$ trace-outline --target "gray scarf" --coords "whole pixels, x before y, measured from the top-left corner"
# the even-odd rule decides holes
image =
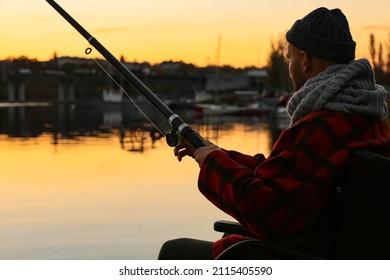
[[[299,119],[309,114],[323,109],[327,109],[339,112],[363,114],[375,120],[384,120],[387,116],[387,105],[385,101],[386,91],[383,87],[375,83],[374,75],[370,63],[365,59],[359,59],[346,64],[341,64],[330,66],[326,70],[315,77],[307,81],[301,89],[294,93],[287,106],[287,111],[291,119],[291,126]]]

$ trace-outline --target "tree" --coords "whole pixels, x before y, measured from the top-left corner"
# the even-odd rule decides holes
[[[381,42],[379,45],[378,55],[378,59],[377,68],[383,70],[384,70],[384,67],[385,63],[384,65],[383,54],[383,47]]]
[[[372,64],[374,69],[376,68],[376,51],[375,42],[375,38],[373,33],[371,33],[370,36],[370,52]]]
[[[387,74],[390,75],[390,32],[389,34],[389,40],[387,44],[386,43],[387,51],[387,56],[386,71]]]
[[[271,43],[271,49],[268,61],[268,65],[267,67],[269,78],[269,84],[274,87],[280,90],[291,91],[292,89],[291,81],[289,75],[288,65],[285,59],[285,51],[286,41],[283,39],[279,39],[279,41]]]
[[[371,60],[376,79],[380,84],[385,84],[390,85],[390,40],[388,44],[380,42],[378,45],[378,50],[375,38],[374,33],[370,33],[370,50]],[[387,56],[383,53],[385,48],[387,52]],[[384,60],[384,56],[388,60],[386,61]],[[390,33],[388,38],[390,39]]]

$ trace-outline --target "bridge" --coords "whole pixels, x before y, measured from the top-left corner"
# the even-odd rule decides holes
[[[31,99],[28,95],[28,89],[39,88],[46,91],[50,90],[53,94],[53,87],[55,87],[55,94],[51,99],[61,102],[70,102],[75,100],[75,83],[79,78],[74,75],[70,75],[60,71],[47,71],[40,73],[33,73],[20,71],[19,73],[10,72],[3,76],[3,80],[6,85],[6,101],[11,102],[22,102],[31,101]]]
[[[85,97],[89,98],[102,99],[103,90],[112,86],[112,82],[106,74],[98,73],[94,73],[70,74],[63,71],[52,70],[48,70],[36,73],[28,70],[19,69],[18,72],[10,71],[2,74],[0,93],[0,101],[13,102],[31,102],[35,101],[70,102],[76,101]],[[194,88],[205,88],[206,77],[198,76],[166,76],[150,75],[145,83],[147,87],[157,94],[171,99],[179,96],[184,97],[190,97],[194,96]],[[124,83],[123,88],[127,91],[131,91],[135,89],[128,83]],[[142,77],[137,77],[142,80]]]

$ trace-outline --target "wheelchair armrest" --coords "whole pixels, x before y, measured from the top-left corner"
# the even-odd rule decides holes
[[[214,230],[218,232],[221,232],[227,234],[236,234],[250,237],[254,237],[254,235],[250,233],[247,229],[238,222],[233,221],[219,220],[214,222]]]
[[[258,239],[252,234],[244,227],[240,223],[235,221],[218,220],[214,222],[214,230],[226,234],[236,234],[240,235],[255,238],[242,241],[233,245],[224,251],[217,259],[227,259],[236,258],[237,254],[236,249],[241,250],[241,248],[245,248],[247,256],[241,256],[241,258],[256,259],[260,256],[263,258],[268,256],[264,256],[264,249],[268,251],[271,255],[276,253],[280,259],[317,259],[319,258],[308,254],[293,250],[288,247],[284,245],[271,242],[261,241],[263,240]]]

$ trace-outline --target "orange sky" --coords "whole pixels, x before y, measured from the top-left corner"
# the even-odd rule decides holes
[[[302,17],[315,8],[322,6],[330,8],[340,7],[348,17],[352,33],[357,44],[357,57],[369,57],[369,34],[374,33],[378,41],[390,44],[390,0],[356,1],[349,0],[341,1],[311,1],[297,0],[293,2],[284,0],[263,1],[257,0],[142,0],[137,1],[123,0],[56,0],[60,5],[117,57],[124,55],[128,61],[145,61],[156,63],[167,60],[178,60],[203,66],[209,64],[227,64],[237,67],[254,66],[263,66],[266,62],[271,41],[283,37],[296,19]],[[50,59],[56,51],[59,56],[85,56],[84,51],[88,44],[45,0],[1,0],[0,35],[2,42],[0,48],[0,59],[22,56],[44,60]],[[217,52],[220,37],[220,53]],[[95,50],[93,57],[100,56]]]

